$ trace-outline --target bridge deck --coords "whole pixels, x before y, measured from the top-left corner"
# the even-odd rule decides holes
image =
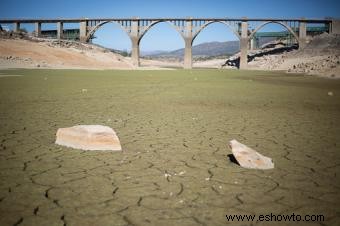
[[[331,22],[333,18],[318,19],[296,18],[58,18],[52,19],[44,18],[40,19],[28,18],[27,19],[23,18],[14,18],[10,19],[0,19],[0,23],[55,23],[59,22],[70,23],[75,23],[85,21],[136,21],[140,20],[147,21],[217,21],[274,21],[287,21],[285,22],[292,21],[302,22],[315,23],[320,23]]]

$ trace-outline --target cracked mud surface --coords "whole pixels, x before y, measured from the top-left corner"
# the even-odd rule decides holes
[[[324,214],[326,222],[290,222],[291,225],[340,225],[340,81],[264,72],[250,72],[209,70],[177,71],[132,71],[20,70],[0,71],[4,74],[25,75],[20,77],[0,77],[0,225],[232,225],[289,225],[289,222],[227,222],[225,214]],[[100,124],[112,127],[118,133],[124,152],[82,151],[54,145],[57,128],[73,126],[78,124]],[[235,139],[274,159],[275,169],[265,171],[244,169],[230,161],[228,156],[231,152],[227,145],[231,139]],[[334,92],[333,96],[326,95],[330,91]]]

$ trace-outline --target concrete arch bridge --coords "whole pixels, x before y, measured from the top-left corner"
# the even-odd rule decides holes
[[[57,39],[63,39],[63,27],[64,23],[79,23],[79,39],[83,42],[88,42],[93,36],[95,32],[105,24],[111,22],[118,23],[131,39],[132,45],[132,50],[131,57],[135,66],[140,66],[140,57],[139,44],[144,35],[155,25],[162,22],[167,22],[176,30],[177,30],[183,39],[185,44],[184,67],[188,69],[192,68],[192,46],[193,42],[199,33],[205,28],[211,24],[216,23],[222,23],[233,32],[240,41],[240,69],[247,69],[247,54],[249,43],[253,39],[256,32],[268,24],[278,24],[285,28],[296,40],[299,45],[299,48],[303,48],[306,44],[307,38],[307,25],[320,24],[324,25],[329,33],[340,34],[340,20],[328,18],[324,19],[308,19],[304,18],[292,19],[266,18],[259,18],[255,19],[247,18],[143,18],[92,18],[82,18],[78,19],[0,19],[0,24],[14,24],[14,31],[19,31],[21,23],[35,23],[35,35],[39,37],[41,33],[41,23],[57,23]]]

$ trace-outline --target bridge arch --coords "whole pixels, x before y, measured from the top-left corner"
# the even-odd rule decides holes
[[[139,33],[138,46],[140,50],[143,54],[150,51],[161,50],[169,52],[177,49],[185,47],[185,43],[184,38],[179,29],[176,29],[176,25],[170,21],[162,20],[157,21],[153,21],[147,25],[143,24],[140,26]],[[180,53],[174,57],[179,61],[163,64],[170,66],[176,66],[174,67],[180,66],[181,59],[184,59],[184,54]]]
[[[147,26],[140,34],[139,39],[139,44],[141,40],[144,36],[151,28],[160,23],[164,23],[163,22],[168,24],[173,28],[180,34],[182,38],[184,38],[182,33],[179,29],[179,28],[174,25],[171,21],[163,20],[157,20],[159,21],[154,21]]]
[[[266,21],[261,24],[253,31],[251,33],[248,37],[248,40],[251,40],[253,38],[256,33],[257,32],[265,26],[269,24],[278,24],[282,26],[288,30],[294,37],[298,43],[299,45],[299,38],[297,34],[293,31],[291,27],[286,24],[286,23],[278,21]]]
[[[234,29],[233,28],[231,25],[224,21],[210,21],[206,23],[197,30],[193,36],[192,40],[192,44],[193,43],[195,39],[202,30],[203,30],[210,25],[216,23],[220,23],[226,25],[235,35],[239,40],[241,39],[240,34]]]
[[[111,23],[119,25],[119,26],[121,29],[122,30],[130,37],[128,33],[123,26],[119,23],[115,21],[103,21],[99,23],[94,27],[90,30],[86,36],[86,42],[87,42],[92,38],[96,31],[106,24]]]

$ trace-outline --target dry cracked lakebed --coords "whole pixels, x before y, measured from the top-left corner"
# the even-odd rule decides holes
[[[40,70],[0,70],[1,74],[22,76],[0,76],[0,225],[81,225],[306,225],[340,225],[340,80],[330,80],[306,76],[257,71],[205,70],[134,71]],[[54,145],[56,129],[79,124],[96,124],[109,126],[116,131],[122,144],[123,152],[82,151]],[[236,139],[263,154],[272,158],[276,167],[271,170],[255,170],[245,169],[230,161],[228,141]],[[291,222],[252,221],[228,221],[226,215],[281,215],[324,216],[324,220]]]

